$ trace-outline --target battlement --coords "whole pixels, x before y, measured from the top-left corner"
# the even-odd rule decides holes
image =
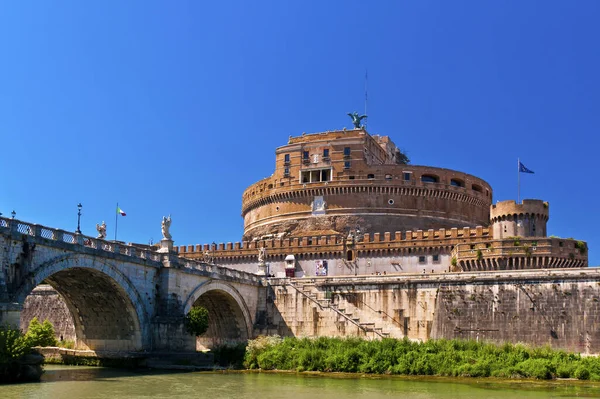
[[[561,267],[567,268],[574,267],[587,267],[588,259],[587,246],[585,242],[569,238],[545,237],[541,238],[533,237],[507,237],[503,239],[491,240],[479,243],[459,243],[453,249],[452,254],[461,270],[486,270],[520,268]]]
[[[347,243],[347,237],[340,234],[328,234],[296,237],[268,238],[263,240],[259,240],[213,244],[193,245],[174,247],[180,256],[195,258],[209,256],[213,258],[226,258],[246,256],[258,256],[258,248],[265,247],[268,255],[284,255],[298,253],[317,253],[338,252],[342,251]],[[432,230],[421,230],[401,232],[364,234],[352,239],[355,245],[362,249],[384,249],[408,247],[414,248],[416,243],[419,248],[446,245],[452,245],[460,240],[476,241],[490,238],[490,228],[479,226],[474,228],[459,228]]]
[[[536,215],[544,217],[545,215],[546,221],[549,217],[549,203],[538,199],[524,199],[520,205],[513,200],[502,201],[492,205],[490,209],[490,219],[493,221],[504,216],[513,215]]]

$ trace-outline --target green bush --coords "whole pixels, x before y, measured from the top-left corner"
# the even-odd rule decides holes
[[[579,250],[580,254],[583,255],[587,252],[587,247],[585,242],[581,241],[577,240],[579,241],[575,241],[575,245],[574,243],[575,248]]]
[[[243,363],[244,357],[246,351],[247,343],[242,343],[234,345],[225,345],[217,346],[211,349],[212,354],[213,352],[215,364],[224,367],[230,368],[239,369],[243,367]]]
[[[582,380],[586,380],[590,379],[590,373],[589,369],[582,365],[581,365],[573,372],[573,377]]]
[[[15,361],[30,351],[31,347],[27,342],[22,333],[18,330],[10,328],[6,326],[0,326],[0,368]]]
[[[534,348],[519,344],[509,344],[497,345],[469,340],[432,340],[422,343],[406,340],[387,339],[369,341],[353,338],[342,339],[338,338],[299,339],[295,338],[261,337],[250,341],[246,350],[244,363],[247,368],[332,372],[354,372],[380,374],[425,375],[478,377],[525,378],[549,379],[558,377],[565,378],[594,379],[600,378],[600,359],[593,357],[582,358],[577,354],[554,350],[549,346]]]
[[[184,325],[187,331],[192,335],[199,336],[205,333],[208,329],[209,317],[208,310],[201,306],[196,306],[191,308],[189,312],[185,317],[184,321]]]
[[[19,330],[11,328],[7,326],[0,326],[0,383],[13,382],[18,381],[21,375],[21,367],[18,362],[19,359],[31,351],[31,347],[23,335]]]
[[[55,337],[54,327],[50,321],[46,320],[41,324],[35,316],[30,322],[28,328],[25,338],[27,342],[31,347],[36,346],[57,346],[58,343]]]

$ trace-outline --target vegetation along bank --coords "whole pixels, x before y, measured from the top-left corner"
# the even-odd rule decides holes
[[[249,341],[245,354],[244,366],[249,369],[336,372],[432,376],[523,378],[549,379],[560,378],[575,378],[583,380],[600,380],[600,359],[595,357],[583,357],[578,354],[568,353],[545,347],[534,348],[519,344],[508,344],[501,345],[465,340],[433,340],[422,343],[407,340],[387,339],[369,341],[355,338],[340,339],[323,337],[315,339],[281,338],[276,336],[259,338]]]

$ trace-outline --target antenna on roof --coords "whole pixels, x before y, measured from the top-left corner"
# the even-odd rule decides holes
[[[366,68],[365,70],[365,108],[364,115],[367,115],[367,111],[368,93],[368,72]],[[366,120],[364,126],[364,127],[366,131],[367,124]]]

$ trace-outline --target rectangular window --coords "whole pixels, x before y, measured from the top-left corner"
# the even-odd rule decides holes
[[[424,256],[419,256],[419,263],[425,263],[426,261],[426,257]]]
[[[303,161],[308,161],[309,159],[309,151],[303,151]]]
[[[300,172],[300,179],[301,183],[311,183],[326,182],[331,181],[331,169],[314,169],[312,170],[304,170]]]
[[[290,161],[290,154],[285,154],[284,157],[284,161],[285,163],[289,163]]]
[[[323,149],[323,158],[329,158],[329,149]]]
[[[285,177],[289,176],[289,168],[284,168],[284,176],[287,176]]]
[[[439,262],[439,256],[438,254],[434,254],[432,257],[433,262]]]
[[[344,155],[345,157],[349,157],[351,153],[351,148],[349,147],[344,147]]]
[[[412,173],[406,172],[404,172],[403,175],[404,181],[410,181],[411,179],[411,177]]]
[[[344,169],[349,169],[351,166],[351,162],[349,161],[345,161],[344,164]]]

